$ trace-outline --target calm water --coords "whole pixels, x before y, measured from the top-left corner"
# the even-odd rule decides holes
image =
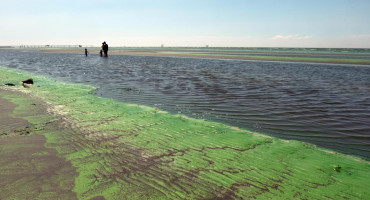
[[[179,51],[213,51],[218,52],[216,51],[231,52],[264,52],[269,54],[274,53],[308,53],[313,54],[317,53],[322,54],[342,54],[361,55],[365,55],[370,56],[370,48],[368,49],[361,48],[361,49],[351,48],[353,49],[347,48],[272,48],[264,47],[266,48],[260,47],[165,47],[161,48],[157,47],[145,47],[147,48],[139,47],[114,47],[111,49],[122,50],[151,50],[155,51],[159,50],[172,51],[174,50]]]
[[[271,62],[177,58],[111,55],[107,60],[93,55],[86,58],[81,55],[0,50],[0,65],[5,67],[19,69],[49,77],[66,82],[89,84],[99,88],[95,93],[100,96],[114,98],[120,101],[154,106],[175,113],[181,113],[196,118],[205,118],[265,133],[282,138],[299,140],[338,150],[347,153],[355,154],[370,158],[370,66]]]

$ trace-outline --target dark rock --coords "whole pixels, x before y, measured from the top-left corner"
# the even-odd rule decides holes
[[[32,86],[34,82],[33,83],[33,79],[29,79],[22,81],[23,82],[23,86],[27,88],[28,88]]]
[[[21,81],[24,83],[22,84],[34,84],[33,79],[31,78],[29,79]]]
[[[15,86],[15,84],[11,83],[7,83],[4,85],[9,86]]]

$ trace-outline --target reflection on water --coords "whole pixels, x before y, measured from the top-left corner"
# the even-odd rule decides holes
[[[94,56],[85,57],[81,55],[0,50],[0,65],[23,70],[47,76],[61,81],[88,84],[98,87],[96,94],[117,99],[121,101],[154,106],[175,113],[181,113],[196,118],[205,118],[277,136],[281,138],[302,140],[330,148],[370,158],[370,66],[269,62],[180,58],[131,56],[112,55],[107,59]]]

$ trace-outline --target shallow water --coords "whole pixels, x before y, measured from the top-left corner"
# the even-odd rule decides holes
[[[343,59],[355,59],[370,60],[370,54],[346,54],[342,55],[338,54],[320,54],[314,53],[316,54],[306,53],[290,53],[278,52],[274,53],[256,52],[236,52],[238,53],[230,52],[223,52],[219,53],[215,52],[182,52],[180,53],[187,54],[194,54],[217,55],[224,56],[222,55],[235,56],[257,56],[278,57],[287,57],[308,58],[322,58]]]
[[[100,96],[114,98],[121,101],[154,106],[175,113],[180,113],[196,118],[203,118],[218,121],[283,138],[301,140],[337,150],[370,158],[370,66],[298,63],[270,62],[226,60],[134,56],[112,55],[107,59],[92,55],[86,58],[83,55],[0,50],[0,65],[10,68],[19,69],[67,82],[88,84],[99,88],[95,93]]]

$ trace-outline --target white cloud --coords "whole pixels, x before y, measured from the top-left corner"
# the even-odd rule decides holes
[[[293,35],[276,35],[273,37],[271,38],[274,40],[305,40],[310,39],[313,37],[311,36],[300,36],[299,34],[295,34]]]

